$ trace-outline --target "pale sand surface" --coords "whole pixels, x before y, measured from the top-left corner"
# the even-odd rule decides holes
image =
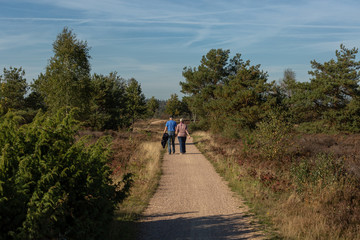
[[[146,240],[155,239],[159,240],[188,239],[265,239],[264,234],[260,231],[256,230],[254,225],[248,224],[252,219],[248,215],[247,208],[229,189],[226,182],[217,174],[212,166],[192,143],[192,139],[188,139],[186,147],[187,154],[179,155],[179,144],[176,145],[176,154],[168,155],[166,151],[163,163],[163,173],[157,191],[151,200],[148,208],[144,213],[144,217],[141,222],[141,229],[140,240]]]

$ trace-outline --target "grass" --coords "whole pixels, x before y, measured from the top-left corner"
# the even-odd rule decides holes
[[[114,220],[111,226],[108,239],[112,240],[123,239],[136,239],[139,231],[139,222],[141,215],[148,205],[150,199],[156,191],[161,174],[161,163],[163,158],[164,152],[160,144],[160,134],[155,130],[152,131],[144,130],[144,126],[133,135],[118,138],[114,140],[114,158],[111,165],[113,169],[120,169],[114,176],[114,181],[119,181],[122,175],[129,172],[133,174],[133,185],[130,194],[118,207],[115,213]]]
[[[161,174],[161,162],[164,151],[161,150],[161,145],[157,142],[144,142],[138,147],[138,151],[133,155],[129,162],[129,166],[128,171],[134,174],[133,180],[134,180],[130,195],[119,207],[115,214],[115,218],[110,236],[110,239],[136,239],[138,232],[138,221],[148,204],[158,185]]]
[[[273,229],[271,220],[269,216],[268,207],[270,207],[253,200],[268,195],[267,190],[262,187],[260,182],[248,176],[246,170],[239,165],[233,157],[222,157],[225,155],[229,156],[235,153],[235,149],[228,149],[228,152],[219,154],[212,150],[212,146],[216,145],[209,134],[205,132],[193,132],[194,141],[199,149],[213,165],[215,169],[227,182],[232,191],[240,195],[245,202],[250,208],[251,213],[255,214],[259,224],[261,224],[269,239],[280,239],[279,235]]]
[[[356,169],[352,160],[351,165],[346,163],[348,174],[339,170],[338,160],[330,155],[323,155],[330,147],[329,135],[315,139],[311,139],[306,136],[306,142],[300,137],[296,140],[302,145],[300,149],[295,142],[285,146],[292,148],[292,152],[285,149],[280,149],[281,145],[276,145],[275,151],[281,150],[280,154],[267,154],[273,149],[265,148],[254,148],[250,147],[240,140],[231,140],[201,132],[192,134],[198,147],[212,163],[217,171],[227,180],[233,191],[241,195],[270,235],[270,238],[299,239],[360,239],[360,206],[359,182],[351,176],[356,175]],[[317,151],[322,150],[323,154],[315,153],[314,142],[320,145],[323,141],[325,146],[317,147]],[[339,153],[341,148],[349,150],[348,143],[343,147],[338,144],[336,149]],[[295,175],[301,180],[301,189],[294,179]],[[297,166],[295,174],[291,170],[293,164]],[[268,156],[277,156],[275,161]]]

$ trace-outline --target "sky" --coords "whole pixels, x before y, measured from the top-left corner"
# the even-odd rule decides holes
[[[22,67],[26,73],[25,77],[29,83],[45,70],[50,58],[54,55],[52,45],[65,26],[72,30],[79,40],[87,41],[90,50],[92,73],[105,74],[115,71],[125,79],[135,78],[141,85],[142,91],[148,99],[153,96],[164,101],[175,93],[182,97],[180,81],[185,81],[182,75],[183,67],[199,67],[201,58],[210,50],[219,48],[230,51],[230,58],[239,52],[244,60],[250,60],[252,65],[261,65],[261,69],[268,73],[270,81],[282,79],[285,68],[295,71],[297,81],[310,81],[308,73],[311,69],[311,59],[322,63],[335,57],[335,52],[343,43],[347,48],[360,47],[360,1],[355,0],[200,0],[35,0],[0,0],[0,75],[3,68]]]

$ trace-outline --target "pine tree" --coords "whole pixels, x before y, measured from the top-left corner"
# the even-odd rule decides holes
[[[112,72],[107,76],[102,75],[94,74],[92,78],[92,90],[91,113],[88,121],[91,126],[96,129],[111,129],[115,130],[127,126],[128,122],[126,118],[127,109],[127,105],[126,86],[125,80],[118,76],[116,72]]]
[[[175,117],[181,115],[183,112],[183,105],[181,101],[179,99],[177,94],[171,94],[170,100],[169,98],[167,101],[165,111],[168,114]]]
[[[186,81],[180,83],[181,88],[182,88],[181,92],[189,96],[188,101],[190,109],[199,119],[201,121],[206,122],[208,118],[210,111],[207,107],[207,103],[214,98],[214,92],[217,86],[224,84],[227,80],[229,73],[227,69],[230,50],[215,49],[211,49],[206,55],[202,57],[201,64],[197,68],[185,67],[182,73]]]
[[[3,68],[3,76],[0,75],[0,114],[6,114],[10,110],[17,110],[24,109],[25,100],[25,96],[27,92],[28,86],[26,82],[25,75],[25,71],[21,68],[16,68],[10,67],[10,69]]]
[[[312,76],[310,84],[311,92],[310,98],[314,106],[314,110],[320,114],[321,119],[325,120],[330,128],[355,130],[360,131],[359,123],[360,103],[360,90],[359,86],[360,76],[360,61],[355,61],[358,48],[348,49],[342,44],[340,46],[340,50],[336,50],[336,60],[332,59],[329,61],[322,64],[314,60],[311,62],[313,70],[308,72]]]
[[[128,81],[128,83],[126,88],[127,104],[127,109],[128,117],[130,120],[131,125],[133,125],[136,120],[142,118],[146,113],[146,106],[145,95],[142,93],[141,86],[136,79],[132,78]]]
[[[159,101],[153,96],[147,101],[146,106],[147,104],[147,109],[148,115],[149,117],[153,117],[159,109]]]

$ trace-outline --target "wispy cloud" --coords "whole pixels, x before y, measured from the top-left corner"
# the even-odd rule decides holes
[[[210,0],[186,0],[180,1],[158,0],[56,0],[3,0],[0,12],[0,63],[7,61],[10,50],[22,56],[25,66],[32,66],[24,61],[32,62],[32,56],[38,56],[40,51],[49,51],[47,56],[51,55],[51,44],[64,26],[72,28],[79,38],[87,41],[92,48],[94,71],[108,71],[114,70],[123,71],[132,76],[153,79],[181,79],[181,66],[199,63],[202,55],[212,48],[224,48],[256,57],[256,63],[260,64],[272,74],[280,74],[287,65],[295,66],[298,71],[305,71],[298,76],[306,76],[307,70],[297,65],[301,61],[305,61],[302,66],[309,65],[309,55],[313,58],[317,56],[328,57],[343,43],[348,47],[360,46],[360,17],[358,13],[360,2],[356,0],[301,0],[295,1],[273,0],[226,0],[222,1]],[[20,54],[25,49],[29,49],[29,54],[25,56]],[[170,65],[166,65],[167,62],[174,62]],[[178,82],[172,84],[178,86]]]
[[[195,33],[195,37],[189,41],[184,44],[184,46],[188,47],[195,43],[200,42],[210,37],[211,33],[211,28],[208,26],[204,26],[206,27],[202,28]]]
[[[7,50],[16,48],[21,47],[31,46],[37,44],[41,43],[44,41],[34,36],[36,35],[25,33],[27,34],[22,34],[6,35],[0,34],[0,50]]]
[[[90,19],[84,19],[66,18],[58,18],[40,17],[30,17],[32,18],[26,17],[11,17],[13,18],[7,17],[0,17],[0,21],[32,21],[49,22],[69,22],[86,21],[90,21]]]

